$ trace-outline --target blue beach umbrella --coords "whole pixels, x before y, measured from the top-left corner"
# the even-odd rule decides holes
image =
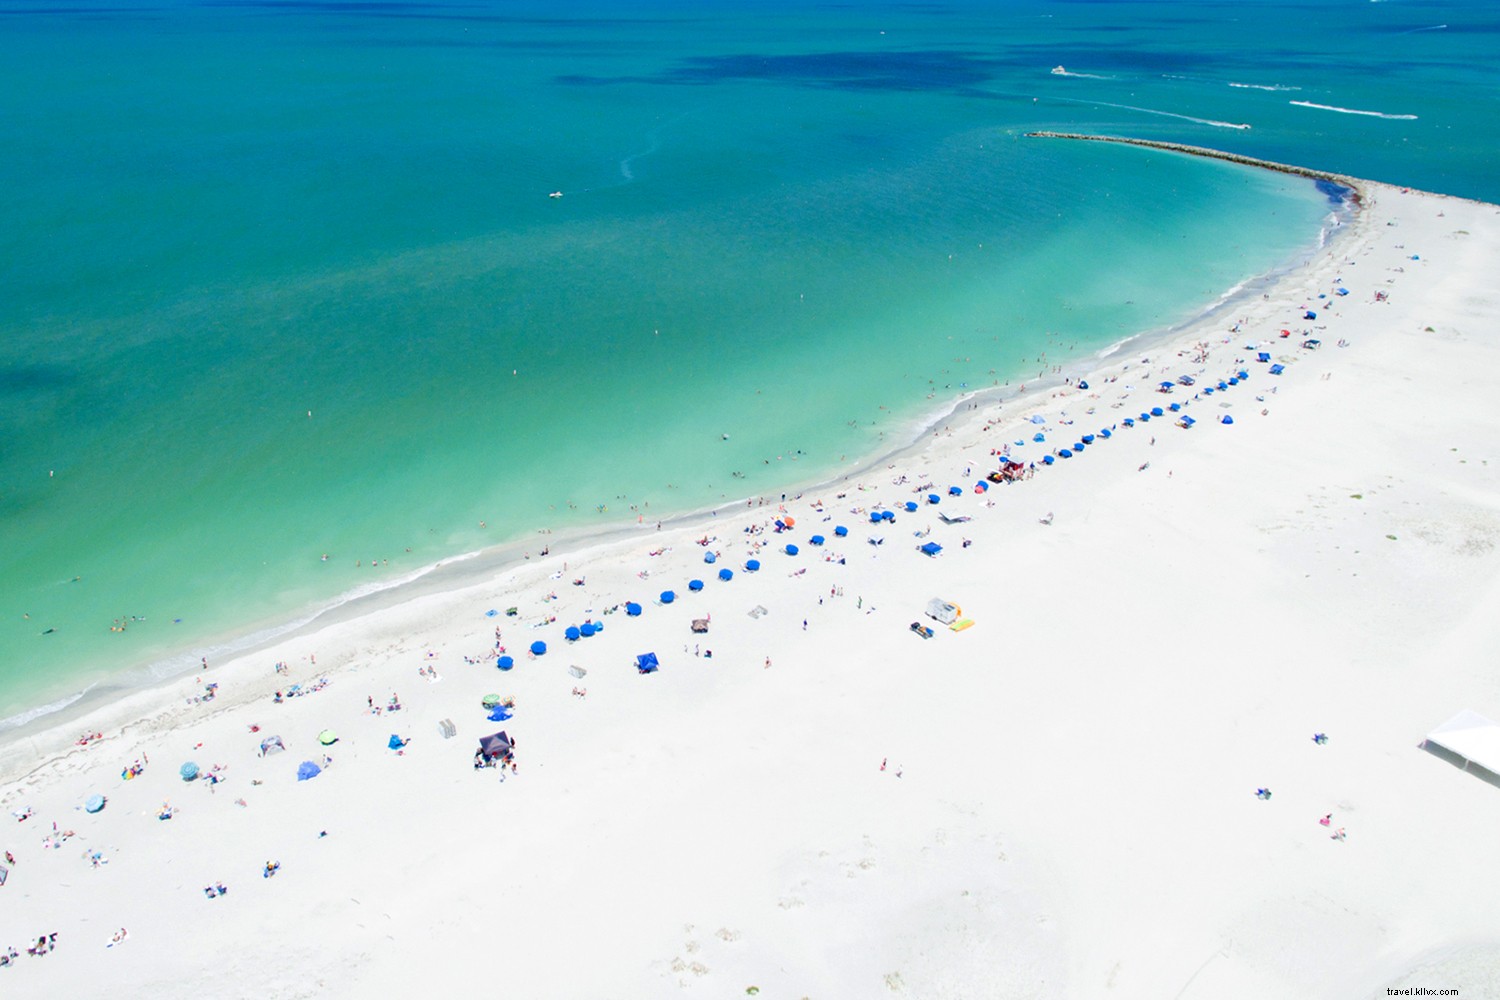
[[[1232,386],[1238,384],[1239,380],[1237,376],[1228,378],[1228,384]]]
[[[1070,449],[1065,448],[1058,451],[1058,458],[1067,459],[1071,458],[1073,454]]]
[[[1160,407],[1153,407],[1150,412],[1152,417],[1160,417],[1164,415],[1164,410]]]
[[[820,535],[813,535],[809,540],[810,545],[821,546],[826,542],[824,536]]]
[[[599,631],[601,626],[592,622],[584,622],[579,628],[581,636],[586,638],[591,637]]]
[[[1072,450],[1076,453],[1084,450],[1086,446],[1081,442],[1077,442],[1072,446]]]
[[[1104,428],[1099,431],[1099,435],[1101,438],[1108,439],[1112,437],[1112,433],[1110,429]]]
[[[530,651],[533,655],[538,656],[544,655],[547,650],[547,644],[543,641],[538,640],[533,642],[530,646]]]
[[[848,534],[848,529],[844,526],[836,526],[834,530],[835,537],[846,537]]]
[[[321,768],[315,763],[311,761],[304,761],[299,766],[297,772],[297,781],[304,781],[315,777],[321,773]]]
[[[675,592],[670,590],[661,592],[660,597],[660,602],[665,605],[673,603],[676,597]]]
[[[198,765],[194,762],[189,761],[182,764],[179,770],[180,777],[185,781],[192,781],[198,777],[200,770]]]
[[[799,549],[797,545],[788,543],[785,547],[784,551],[789,556],[795,556],[799,554]]]
[[[918,510],[918,504],[913,501],[909,501],[904,504],[906,510],[909,512],[914,512]]]
[[[759,570],[761,566],[760,562],[755,559],[750,559],[745,564],[744,569],[748,572],[755,572]]]
[[[896,518],[895,512],[888,510],[881,512],[881,519],[886,522],[894,522]]]
[[[1179,412],[1181,409],[1181,404],[1174,402],[1169,405],[1168,409],[1173,412]]]
[[[1248,380],[1250,374],[1245,370],[1241,370],[1236,373],[1236,377],[1242,380]]]
[[[948,492],[950,496],[958,496],[962,495],[963,491],[959,486],[950,486]]]
[[[578,641],[581,636],[581,632],[579,628],[575,626],[568,626],[565,630],[564,636],[567,641],[574,642]]]
[[[882,521],[882,516],[880,512],[871,512],[869,516],[870,523],[878,523]]]
[[[733,572],[727,568],[719,569],[718,578],[722,581],[730,581],[733,577]]]
[[[84,806],[85,810],[90,813],[96,813],[102,810],[106,804],[106,800],[104,796],[96,794],[87,799]]]
[[[633,617],[640,616],[642,612],[642,606],[634,602],[626,602],[625,607],[627,615]]]
[[[1129,428],[1134,427],[1136,421],[1132,418],[1125,418],[1122,422],[1123,426]]]
[[[508,655],[502,655],[497,658],[496,663],[496,667],[502,671],[508,671],[512,669],[514,665],[514,659]]]
[[[1032,441],[1035,443],[1042,443],[1046,441],[1045,434],[1039,432],[1033,435]]]
[[[705,553],[703,562],[707,564],[714,564],[717,559],[717,555],[711,551]]]
[[[1094,443],[1096,439],[1094,434],[1084,434],[1081,439],[1085,445]],[[1174,408],[1178,405],[1174,403],[1173,406]]]
[[[688,589],[692,592],[702,591],[704,588],[704,582],[700,579],[692,579],[688,585]]]
[[[928,504],[938,504],[942,498],[937,494],[928,494],[926,499],[927,499]]]
[[[1055,461],[1054,456],[1050,455],[1045,455],[1042,460],[1045,465],[1052,465]]]

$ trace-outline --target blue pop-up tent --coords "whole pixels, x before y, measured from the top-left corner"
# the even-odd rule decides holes
[[[659,665],[658,659],[655,653],[646,653],[638,655],[636,659],[638,672],[644,674],[654,672],[658,669]]]
[[[510,670],[514,665],[514,661],[512,657],[508,655],[502,655],[497,658],[496,665],[499,670],[504,671]]]
[[[1045,465],[1052,465],[1055,461],[1054,456],[1050,455],[1046,455],[1041,459]]]
[[[1164,415],[1164,410],[1160,407],[1152,407],[1149,414],[1154,417],[1160,417]]]
[[[1221,424],[1229,425],[1234,423],[1233,417],[1227,414],[1224,414],[1221,420]]]
[[[1274,364],[1268,370],[1271,375],[1279,375],[1283,373],[1285,369],[1282,364]]]
[[[1129,428],[1133,428],[1135,424],[1134,418],[1126,418],[1121,422],[1123,426]]]
[[[1059,450],[1057,454],[1059,458],[1068,459],[1073,456],[1073,452],[1070,449],[1064,448]]]
[[[934,556],[942,551],[942,546],[934,542],[928,542],[920,546],[920,551],[924,554],[930,556]]]
[[[398,734],[391,734],[388,740],[388,749],[397,750],[403,749],[408,741],[402,739]]]
[[[1269,362],[1271,358],[1270,353],[1262,351],[1257,353],[1257,360],[1262,363]]]
[[[1081,439],[1085,445],[1094,443],[1096,439],[1094,434],[1084,434]],[[1172,404],[1174,408],[1179,404]]]
[[[321,768],[315,763],[311,761],[303,761],[299,766],[297,772],[297,781],[304,781],[315,777],[321,773]]]

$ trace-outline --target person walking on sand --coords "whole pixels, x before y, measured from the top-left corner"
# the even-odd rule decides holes
[[[771,665],[771,657],[767,656],[764,662],[764,668],[769,669]]]

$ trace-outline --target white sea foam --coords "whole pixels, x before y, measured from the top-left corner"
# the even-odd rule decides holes
[[[0,720],[0,732],[21,727],[37,719],[60,711],[82,699],[95,685],[91,685],[82,691],[71,694],[50,703],[32,708],[13,716]]]
[[[1446,23],[1436,25],[1412,29],[1402,34],[1418,33],[1432,31],[1445,30],[1449,27]]]
[[[1052,75],[1067,77],[1102,80],[1112,80],[1118,78],[1113,76],[1095,74],[1069,71],[1059,66],[1050,71]]]
[[[1299,86],[1283,85],[1275,85],[1257,84],[1237,82],[1229,82],[1228,86],[1234,88],[1263,90],[1261,91],[1283,92],[1297,91],[1301,89]]]
[[[1315,103],[1301,100],[1290,100],[1290,104],[1298,106],[1341,113],[1395,120],[1415,120],[1419,117],[1414,114],[1395,114],[1366,110],[1352,109]]]

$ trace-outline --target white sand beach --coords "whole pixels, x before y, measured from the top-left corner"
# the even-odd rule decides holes
[[[1500,588],[1500,288],[1500,208],[1361,181],[1362,210],[1316,259],[1165,347],[1113,356],[1071,387],[964,410],[880,470],[835,486],[578,551],[553,551],[497,579],[303,635],[0,749],[1,943],[18,954],[0,973],[4,997],[345,997],[505,995],[532,998],[1376,997],[1396,985],[1500,996],[1499,870],[1485,850],[1500,822],[1500,789],[1418,748],[1427,733],[1463,708],[1500,719],[1496,601]],[[479,738],[502,729],[515,740],[516,771],[472,766]],[[975,491],[1006,444],[1036,475]],[[957,632],[923,614],[933,597],[957,603],[972,626]],[[514,700],[512,718],[491,723],[480,700],[491,692]],[[1041,456],[1105,429],[1083,452],[1044,467]],[[562,630],[588,620],[605,628],[571,644]],[[275,734],[287,752],[261,757],[260,740]],[[496,628],[514,669],[496,670]],[[661,669],[638,674],[634,657],[649,651]]]

